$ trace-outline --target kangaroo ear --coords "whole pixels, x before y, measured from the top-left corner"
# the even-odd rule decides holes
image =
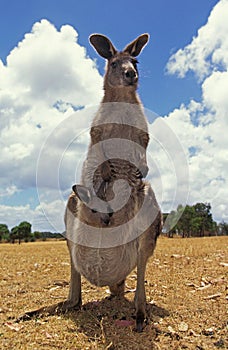
[[[91,44],[95,49],[98,53],[99,55],[106,59],[109,59],[114,56],[117,52],[117,51],[111,42],[107,37],[100,34],[92,34],[89,38]]]
[[[89,203],[91,199],[91,195],[90,191],[87,187],[80,185],[74,185],[72,188],[72,189],[79,199],[83,202],[87,204]]]
[[[143,48],[147,43],[149,39],[149,34],[146,33],[141,35],[132,42],[126,46],[123,52],[127,52],[128,53],[132,56],[134,57],[138,56]]]

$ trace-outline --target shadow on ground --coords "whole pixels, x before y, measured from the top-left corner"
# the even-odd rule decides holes
[[[127,342],[131,340],[130,338],[134,339],[134,341],[141,339],[140,335],[135,330],[135,310],[134,303],[125,298],[115,297],[111,299],[107,298],[97,301],[85,303],[80,311],[74,311],[65,315],[65,317],[70,317],[77,327],[77,332],[83,333],[87,336],[89,340],[94,341],[94,339],[103,339],[103,343],[112,344],[108,349],[123,348],[118,345],[121,341],[122,346],[126,345],[129,349],[131,348]],[[154,323],[162,318],[169,316],[169,312],[165,309],[154,304],[147,304],[147,316],[148,318],[143,331],[144,338],[149,336],[151,342],[150,349],[157,349],[156,345],[153,342],[157,336],[159,331],[154,325]],[[140,342],[137,346],[138,350],[145,347],[140,347]]]

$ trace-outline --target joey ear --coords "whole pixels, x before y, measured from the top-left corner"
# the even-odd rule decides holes
[[[91,44],[95,49],[98,53],[99,55],[106,59],[109,59],[114,56],[117,52],[117,51],[111,42],[106,36],[99,34],[92,34],[89,38]]]
[[[149,34],[146,33],[141,35],[132,42],[126,46],[123,52],[127,52],[128,53],[132,56],[134,57],[138,56],[143,48],[147,43],[149,39]]]
[[[86,187],[81,185],[74,185],[73,184],[72,189],[79,199],[83,202],[87,204],[90,202],[91,198],[91,194],[90,190]]]

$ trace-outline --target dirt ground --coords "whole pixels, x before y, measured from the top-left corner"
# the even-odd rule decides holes
[[[91,285],[83,279],[82,284],[83,308],[79,311],[75,311],[64,315],[48,316],[18,323],[14,322],[15,318],[27,311],[46,305],[51,305],[67,298],[70,266],[68,252],[64,241],[45,242],[16,244],[0,244],[0,349],[32,350],[41,349],[84,349],[162,349],[166,350],[183,349],[205,350],[210,349],[228,349],[227,305],[228,243],[228,237],[220,237],[185,239],[176,238],[170,239],[161,237],[158,241],[157,247],[154,255],[148,263],[145,283],[147,298],[148,323],[141,334],[135,332],[133,299],[136,280],[136,271],[132,272],[127,279],[127,291],[125,298],[109,300],[107,288],[98,288]]]

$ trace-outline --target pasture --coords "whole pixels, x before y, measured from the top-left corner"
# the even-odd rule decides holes
[[[181,349],[205,350],[212,349],[224,349],[228,347],[227,334],[227,301],[228,237],[220,237],[185,239],[177,238],[169,239],[160,237],[154,255],[148,262],[145,282],[147,299],[148,323],[141,334],[135,332],[133,293],[136,283],[136,275],[134,270],[127,278],[127,292],[124,299],[108,299],[107,288],[96,288],[82,278],[82,289],[83,305],[82,310],[60,315],[45,317],[17,323],[13,321],[26,311],[53,304],[63,300],[67,297],[70,272],[70,265],[68,252],[65,241],[56,241],[16,244],[0,244],[0,349],[32,350],[65,349],[160,349],[164,350]]]

